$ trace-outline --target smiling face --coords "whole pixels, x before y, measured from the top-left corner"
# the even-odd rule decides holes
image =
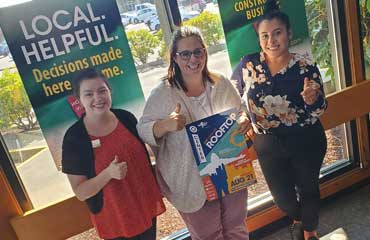
[[[180,68],[182,76],[185,78],[202,75],[202,72],[205,66],[206,60],[206,55],[207,53],[204,47],[196,36],[187,37],[182,39],[178,41],[177,46],[177,53],[181,53],[185,51],[189,51],[193,53],[188,60],[180,55],[175,55],[174,60]],[[199,54],[199,51],[203,51],[204,54]],[[198,53],[195,56],[194,53]]]
[[[87,116],[99,115],[107,113],[110,109],[112,105],[111,93],[109,88],[103,79],[99,78],[89,79],[83,80],[80,84],[80,90],[79,95],[81,104],[84,106]]]
[[[289,55],[289,40],[291,36],[291,31],[278,19],[275,18],[270,20],[264,20],[259,24],[258,29],[258,35],[261,47],[267,58],[275,58],[284,56]]]

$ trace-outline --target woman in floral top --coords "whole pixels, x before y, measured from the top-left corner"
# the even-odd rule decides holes
[[[293,221],[291,232],[292,239],[299,239],[312,240],[317,239],[318,216],[320,196],[319,187],[319,178],[320,168],[326,152],[327,144],[324,130],[318,118],[327,107],[321,78],[318,68],[306,57],[289,52],[288,48],[291,31],[289,20],[285,14],[275,8],[265,12],[265,14],[255,24],[262,52],[245,56],[233,72],[232,78],[236,83],[240,93],[248,104],[250,116],[255,134],[255,147],[261,167],[271,192],[277,205],[291,217]]]

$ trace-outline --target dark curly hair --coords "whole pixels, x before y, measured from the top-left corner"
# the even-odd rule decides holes
[[[264,14],[257,18],[253,25],[256,32],[258,35],[258,28],[261,22],[265,20],[271,21],[270,20],[276,19],[280,21],[285,25],[286,29],[289,30],[291,29],[291,26],[289,18],[286,14],[280,11],[279,2],[278,0],[268,0],[265,2],[264,9]]]

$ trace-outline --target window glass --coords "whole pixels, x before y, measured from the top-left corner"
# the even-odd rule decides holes
[[[40,128],[33,110],[23,86],[23,84],[11,58],[10,53],[0,59],[0,131],[13,162],[24,185],[34,207],[38,208],[58,200],[64,199],[73,195],[73,194],[65,174],[62,173],[57,169]]]
[[[365,77],[368,81],[370,78],[370,1],[368,0],[359,0],[360,21],[361,39],[363,46],[362,48],[363,52],[363,56],[365,68]],[[370,136],[370,114],[368,114],[368,118],[369,138]]]
[[[29,100],[7,44],[0,28],[0,133],[10,154],[12,162],[21,179],[34,208],[39,208],[53,202],[73,196],[73,193],[65,174],[61,173],[57,168],[52,157]],[[13,1],[1,1],[0,8],[29,1],[31,0],[17,0]]]
[[[343,80],[343,73],[340,72],[341,60],[338,56],[340,51],[339,30],[337,11],[333,10],[336,8],[336,2],[331,0],[330,1],[322,0],[305,0],[306,14],[312,46],[312,53],[314,61],[316,62],[320,70],[324,84],[324,89],[327,95],[344,87]]]
[[[342,61],[339,56],[340,56],[341,46],[339,34],[343,27],[340,28],[339,23],[336,1],[316,0],[305,0],[306,13],[312,46],[312,52],[313,58],[320,70],[324,84],[324,88],[326,95],[332,93],[345,87],[344,80],[344,75]],[[323,168],[327,168],[331,165],[336,165],[342,161],[346,161],[349,159],[348,150],[348,135],[346,126],[344,124],[326,131],[328,143],[328,150],[323,164]]]
[[[347,136],[347,132],[346,125],[342,124],[326,131],[326,135],[328,144],[327,152],[322,166],[322,170],[334,164],[338,164],[338,162],[348,161],[350,159],[348,150],[347,139],[349,139],[349,136]]]
[[[10,122],[9,115],[3,109],[5,105],[0,103],[0,122],[1,132],[11,153],[14,162],[34,206],[39,207],[73,195],[72,191],[66,178],[56,167],[35,118],[31,106],[27,107],[26,115],[21,117],[19,124],[28,125],[32,122],[34,127],[27,129],[22,129],[14,122]],[[166,46],[158,15],[153,1],[117,0],[122,22],[125,28],[143,91],[146,98],[167,72],[167,64],[165,60]],[[318,64],[322,73],[327,94],[341,88],[340,73],[336,71],[339,60],[335,57],[337,51],[334,36],[335,23],[327,20],[333,16],[332,9],[326,5],[327,1],[305,0],[310,33],[313,46],[313,57]],[[209,68],[230,76],[232,71],[229,61],[218,8],[217,1],[178,0],[181,17],[185,24],[196,25],[197,20],[206,22],[201,29],[206,39],[209,47]],[[0,94],[5,87],[17,87],[16,94],[0,95],[0,101],[11,99],[9,109],[16,109],[16,102],[27,98],[11,57],[4,49],[4,54],[0,58],[0,84],[7,84],[0,86]],[[328,151],[323,166],[324,168],[340,161],[348,161],[347,130],[345,124],[326,131],[328,142]],[[176,209],[166,201],[167,211],[158,218],[157,240],[186,227]],[[249,188],[249,201],[253,201],[269,191],[257,160],[254,164],[258,182]],[[93,229],[70,239],[98,239]],[[155,9],[154,14],[139,19],[137,13],[144,9]],[[6,44],[0,34],[1,50]],[[26,100],[22,100],[22,104],[29,104]],[[20,85],[10,84],[18,81]],[[211,20],[216,24],[208,24]]]
[[[361,23],[361,38],[363,46],[363,56],[365,63],[365,73],[366,79],[370,79],[370,1],[363,0],[359,0],[360,20],[361,20],[360,25]]]

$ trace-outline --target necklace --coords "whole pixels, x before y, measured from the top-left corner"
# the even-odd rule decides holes
[[[196,97],[189,97],[191,101],[196,103],[195,106],[193,104],[193,108],[198,108],[194,110],[193,111],[193,112],[197,112],[199,114],[196,114],[198,119],[199,119],[213,115],[213,110],[210,97],[210,93],[211,89],[209,85],[209,83],[206,83],[204,92],[200,95]],[[200,109],[203,113],[203,114],[196,110]]]
[[[206,90],[205,92],[201,94],[201,95],[197,97],[193,97],[192,100],[197,102],[197,103],[199,106],[203,111],[206,115],[212,115],[212,112],[209,100],[207,95],[208,95]],[[208,103],[208,107],[207,105]]]
[[[205,91],[200,95],[201,97],[204,93],[205,95],[205,99],[203,102],[204,104],[198,99],[196,99],[200,97],[190,97],[186,95],[184,91],[177,89],[174,90],[174,92],[178,97],[181,101],[180,100],[181,104],[185,108],[189,118],[191,122],[213,115],[213,109],[211,99],[211,84],[208,82],[206,82]],[[209,106],[209,110],[206,109]],[[198,111],[199,108],[202,111]],[[208,106],[203,106],[208,104]]]

